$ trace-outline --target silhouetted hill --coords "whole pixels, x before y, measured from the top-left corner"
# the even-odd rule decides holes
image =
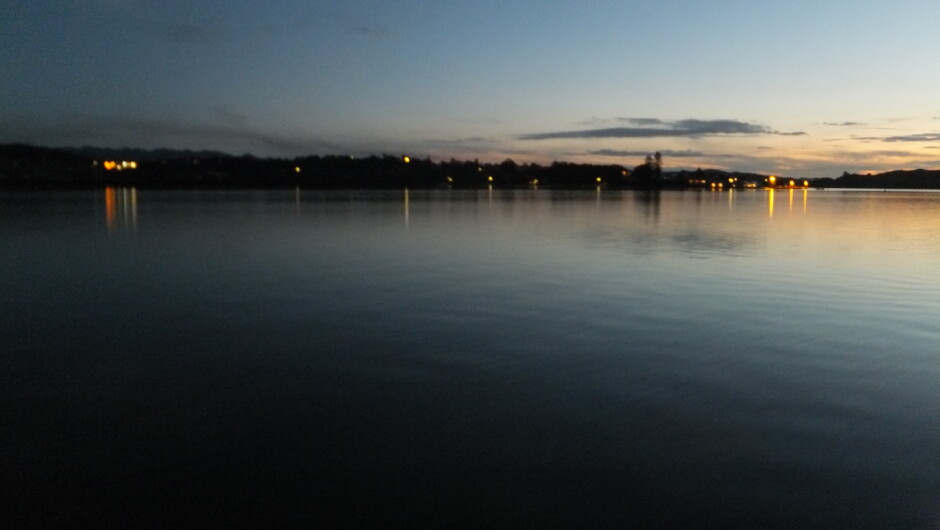
[[[66,186],[73,185],[94,185],[99,183],[99,176],[89,158],[63,150],[22,144],[0,144],[0,186],[19,186],[42,185]]]
[[[862,188],[924,189],[940,189],[940,170],[933,170],[918,169],[914,170],[899,170],[876,174],[868,174],[864,175],[844,173],[841,177],[834,179],[817,180],[814,184],[823,187]]]

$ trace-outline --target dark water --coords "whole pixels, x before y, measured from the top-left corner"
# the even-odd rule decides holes
[[[830,191],[641,192],[168,192],[120,189],[116,191],[0,194],[0,385],[0,465],[5,503],[2,526],[118,523],[124,526],[316,523],[334,526],[505,526],[705,528],[937,528],[940,515],[940,194]]]

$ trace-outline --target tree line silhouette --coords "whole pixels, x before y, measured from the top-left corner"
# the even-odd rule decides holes
[[[519,164],[510,159],[497,163],[453,160],[434,162],[429,158],[419,159],[404,155],[385,155],[360,158],[336,155],[299,157],[290,159],[260,158],[248,155],[234,156],[216,152],[119,150],[113,151],[91,148],[69,150],[15,144],[0,146],[0,187],[66,186],[211,187],[251,187],[272,188],[295,187],[333,189],[346,188],[478,188],[491,186],[505,188],[542,187],[587,188],[599,186],[628,187],[634,184],[633,170],[614,164],[603,165],[556,162],[549,165]],[[117,159],[120,166],[121,158],[133,158],[134,168],[109,166]]]
[[[615,189],[648,189],[706,187],[711,183],[748,182],[764,185],[766,175],[709,169],[664,171],[662,153],[648,154],[643,162],[633,167],[616,164],[588,164],[556,162],[547,165],[520,163],[507,159],[499,163],[451,160],[438,162],[402,155],[355,157],[334,155],[288,158],[261,158],[249,155],[235,156],[213,151],[114,149],[86,147],[80,148],[51,148],[20,144],[0,144],[0,188],[130,186],[146,188],[274,188],[297,187],[316,189],[368,188],[391,189],[411,188],[418,189],[451,188],[457,189],[496,188],[549,188],[592,189],[598,186]],[[844,173],[841,177],[809,180],[814,187],[940,189],[940,170],[911,170],[864,175]],[[134,161],[134,168],[117,167],[121,161]]]

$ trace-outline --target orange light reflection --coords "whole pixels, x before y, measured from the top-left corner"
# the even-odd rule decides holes
[[[105,190],[105,203],[106,225],[109,230],[113,230],[115,225],[115,220],[117,211],[116,206],[115,189],[111,187],[107,187]]]
[[[106,187],[104,191],[106,227],[110,232],[121,226],[136,229],[137,223],[137,193],[136,188],[124,188]]]

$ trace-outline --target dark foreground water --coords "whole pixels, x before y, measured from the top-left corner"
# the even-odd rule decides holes
[[[478,526],[724,528],[937,528],[940,524],[940,194],[836,191],[634,192],[169,192],[121,189],[92,192],[0,194],[0,464],[4,527],[117,523],[124,527],[290,523],[375,527]]]

